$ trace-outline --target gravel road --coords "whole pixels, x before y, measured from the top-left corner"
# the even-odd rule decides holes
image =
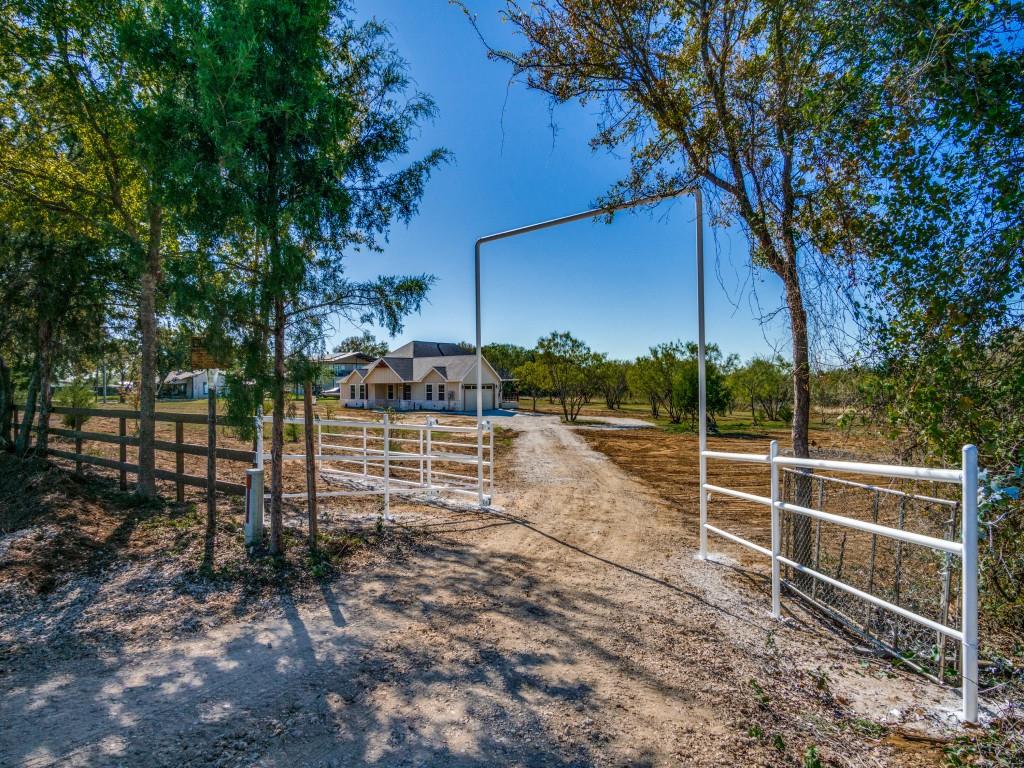
[[[891,718],[893,709],[915,703],[919,720],[956,706],[949,694],[863,663],[806,617],[796,614],[782,627],[768,619],[763,580],[727,564],[695,561],[695,510],[671,508],[552,417],[519,415],[506,422],[520,431],[510,466],[502,471],[493,513],[409,509],[398,518],[419,531],[420,546],[408,557],[323,587],[323,601],[259,621],[216,627],[190,640],[119,649],[108,657],[74,660],[56,658],[21,669],[16,662],[0,676],[0,766],[245,766],[537,766],[802,765],[808,748],[833,765],[930,765],[936,755],[926,750],[908,751],[850,726],[856,717]]]

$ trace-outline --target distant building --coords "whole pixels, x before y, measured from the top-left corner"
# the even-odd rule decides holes
[[[160,399],[198,399],[208,396],[209,384],[206,370],[198,370],[194,371],[173,371],[166,376],[160,389]],[[223,373],[217,372],[217,385],[218,391],[224,390],[225,382],[225,377]]]
[[[390,352],[385,356],[355,369],[340,380],[340,398],[347,407],[360,408],[388,407],[398,410],[428,410],[473,411],[476,406],[476,355],[454,343],[413,341]],[[483,409],[490,410],[502,404],[502,380],[497,371],[484,358],[482,373],[482,391]]]

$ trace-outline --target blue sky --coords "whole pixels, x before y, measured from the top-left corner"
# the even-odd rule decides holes
[[[549,99],[519,83],[509,84],[510,68],[487,59],[483,46],[461,11],[442,0],[377,0],[356,6],[363,19],[371,14],[391,27],[394,44],[408,62],[416,87],[432,96],[438,107],[437,121],[424,127],[414,146],[421,151],[441,145],[453,152],[455,161],[440,170],[429,183],[419,214],[409,225],[396,225],[382,254],[354,254],[347,262],[348,275],[359,280],[382,274],[433,273],[438,281],[421,313],[410,318],[395,343],[412,338],[446,341],[473,339],[473,242],[481,235],[586,209],[627,171],[626,159],[590,150],[587,141],[593,134],[597,108],[568,104],[549,110]],[[585,221],[483,247],[483,342],[503,341],[529,346],[551,330],[568,330],[611,357],[632,358],[661,341],[696,338],[693,203],[684,198],[653,211],[619,215],[611,225]],[[764,329],[755,317],[757,301],[766,310],[778,307],[781,291],[776,277],[761,270],[751,276],[742,233],[706,229],[708,340],[744,357],[787,349],[787,334],[779,319]],[[497,2],[473,2],[486,34],[496,45],[513,47],[521,44],[497,16]],[[356,331],[342,322],[330,344]]]

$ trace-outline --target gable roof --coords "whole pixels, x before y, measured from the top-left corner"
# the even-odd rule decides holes
[[[469,352],[455,344],[413,341],[391,352],[386,356],[375,361],[369,365],[355,369],[341,380],[348,383],[354,375],[362,382],[380,364],[387,365],[405,383],[421,382],[431,371],[436,371],[447,381],[464,381],[473,369],[476,361],[475,352]],[[501,376],[484,357],[483,362],[500,381]]]

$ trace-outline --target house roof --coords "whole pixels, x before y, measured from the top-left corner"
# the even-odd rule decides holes
[[[201,370],[197,370],[195,371],[172,371],[165,377],[164,382],[166,384],[184,383],[195,377],[206,372]]]
[[[460,356],[471,354],[457,344],[442,342],[412,341],[388,353],[390,357],[420,358],[437,357]]]
[[[386,356],[368,366],[355,369],[344,380],[357,375],[359,381],[365,380],[369,373],[380,364],[384,364],[391,368],[402,381],[410,383],[422,381],[432,371],[436,371],[447,381],[463,381],[469,374],[475,365],[475,353],[468,351],[456,344],[436,342],[412,341],[391,352]],[[493,370],[485,358],[484,363]]]
[[[322,363],[363,362],[370,362],[375,358],[360,351],[342,351],[325,355],[317,360]]]

